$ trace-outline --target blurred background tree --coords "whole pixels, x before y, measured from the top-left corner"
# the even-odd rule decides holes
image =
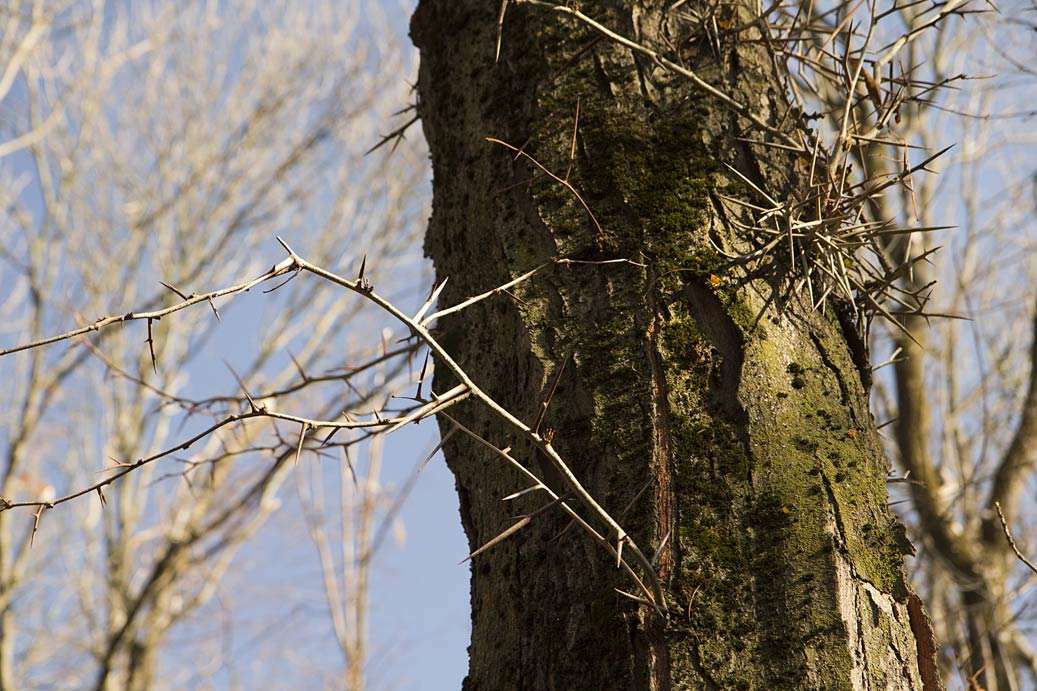
[[[423,300],[427,273],[418,253],[428,199],[428,171],[420,138],[365,156],[409,99],[414,59],[401,28],[406,10],[377,3],[267,2],[69,2],[7,2],[0,12],[0,336],[6,344],[39,338],[118,311],[150,309],[266,269],[278,259],[277,233],[302,244],[312,258],[329,266],[358,264],[364,255],[396,299]],[[388,485],[382,476],[382,446],[344,435],[319,459],[293,466],[296,431],[257,422],[209,436],[162,465],[148,466],[103,491],[33,520],[31,513],[0,511],[0,689],[310,688],[364,688],[365,663],[374,649],[368,642],[369,576],[376,548],[402,536],[398,502],[420,440],[411,440]],[[4,392],[0,415],[0,497],[45,500],[97,481],[101,470],[175,445],[244,405],[243,387],[277,407],[362,413],[379,407],[405,383],[411,346],[401,343],[357,300],[299,281],[274,293],[112,331],[6,357],[0,363]],[[354,366],[394,351],[405,355],[358,371]]]

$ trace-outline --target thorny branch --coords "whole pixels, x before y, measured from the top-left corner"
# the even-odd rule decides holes
[[[995,502],[996,509],[1004,534],[1009,545],[1016,556],[1032,573],[1037,574],[1037,566],[1024,555],[1019,549],[1012,534],[999,502]]]
[[[141,312],[130,312],[120,315],[103,317],[86,326],[60,334],[0,350],[0,357],[22,351],[41,347],[88,334],[115,324],[133,321],[146,320],[150,323],[201,302],[210,302],[216,298],[245,292],[275,277],[283,275],[289,271],[286,267],[286,260],[273,267],[265,273],[249,281],[201,295],[195,294],[188,296],[180,302],[164,309]]]
[[[561,258],[544,263],[502,286],[472,297],[457,305],[426,315],[443,286],[437,287],[414,316],[410,316],[376,292],[372,283],[364,274],[366,263],[356,279],[348,279],[302,258],[282,240],[278,238],[288,257],[250,281],[200,295],[190,295],[178,303],[162,309],[101,318],[89,326],[0,351],[0,356],[68,340],[77,340],[87,333],[128,321],[157,319],[203,302],[209,304],[214,298],[237,295],[261,284],[286,276],[292,278],[306,272],[362,296],[405,326],[413,338],[427,346],[438,364],[450,370],[461,383],[449,391],[419,402],[398,416],[384,419],[375,411],[373,420],[338,420],[314,419],[270,409],[246,391],[247,411],[228,415],[177,445],[132,462],[119,461],[105,470],[113,473],[97,483],[49,501],[15,501],[0,497],[0,511],[21,507],[35,507],[37,524],[43,511],[95,492],[101,496],[101,490],[139,468],[187,448],[221,429],[250,419],[264,418],[295,423],[300,429],[292,455],[298,460],[309,432],[319,430],[364,429],[387,433],[440,413],[456,403],[471,397],[477,399],[516,434],[535,445],[565,480],[566,488],[552,488],[508,455],[507,451],[493,448],[527,476],[582,527],[617,560],[617,565],[627,572],[643,595],[638,599],[662,614],[665,610],[665,601],[661,586],[650,562],[630,536],[585,488],[551,444],[550,440],[520,420],[481,389],[428,331],[428,327],[438,319],[498,294],[552,266],[592,263]],[[595,528],[568,503],[570,496],[605,527],[604,533]],[[619,258],[602,263],[638,263]],[[633,565],[624,558],[624,551],[633,557]],[[473,434],[455,422],[466,433]]]

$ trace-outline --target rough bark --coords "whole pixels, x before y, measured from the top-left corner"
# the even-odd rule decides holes
[[[434,167],[434,199],[426,246],[440,279],[451,278],[440,300],[450,304],[505,282],[545,260],[562,256],[590,262],[624,258],[643,263],[557,266],[516,289],[442,321],[438,335],[480,386],[531,425],[554,389],[543,425],[582,482],[649,554],[659,548],[658,571],[667,595],[667,618],[614,592],[632,588],[600,548],[568,525],[561,511],[541,513],[519,534],[475,559],[472,566],[473,635],[466,689],[938,689],[925,613],[905,582],[902,554],[911,548],[887,506],[887,464],[871,419],[859,369],[838,319],[783,297],[783,288],[729,269],[715,248],[746,249],[734,221],[749,222],[745,207],[730,200],[759,201],[731,168],[778,198],[795,193],[802,164],[790,152],[747,144],[764,137],[747,120],[659,66],[553,12],[519,5],[507,10],[500,61],[494,65],[499,1],[422,0],[411,24],[421,55],[419,108]],[[602,2],[584,9],[621,34],[665,49],[776,128],[793,127],[777,67],[746,4],[716,6],[716,33],[682,23],[694,2],[669,15],[659,3]],[[503,505],[501,499],[529,484],[469,438],[454,434],[444,450],[456,478],[464,526],[474,550],[545,501],[533,493]],[[553,480],[549,467],[473,403],[457,409],[464,423]],[[513,143],[560,176],[567,170],[577,104],[580,111],[571,181],[593,212],[597,225],[573,194],[485,136]],[[436,372],[436,390],[453,386],[446,374]]]

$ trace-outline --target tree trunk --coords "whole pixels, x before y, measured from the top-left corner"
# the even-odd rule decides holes
[[[525,283],[441,321],[438,336],[479,385],[532,427],[551,399],[540,427],[590,492],[656,562],[666,599],[666,616],[615,592],[634,589],[606,553],[555,509],[537,515],[521,532],[473,559],[470,667],[465,689],[905,689],[938,690],[928,620],[905,580],[902,554],[911,548],[887,506],[887,463],[868,410],[862,349],[854,330],[843,331],[832,307],[822,314],[788,295],[778,277],[746,279],[716,249],[738,254],[748,248],[739,224],[752,224],[743,201],[759,203],[747,181],[778,199],[796,193],[804,160],[784,149],[749,144],[771,136],[692,83],[554,10],[512,3],[504,19],[500,60],[494,63],[500,2],[493,0],[422,0],[411,25],[421,55],[419,111],[434,163],[434,200],[426,247],[440,279],[451,278],[440,299],[447,305],[495,287],[554,257],[588,262],[553,266]],[[690,2],[669,13],[658,3],[589,3],[586,12],[618,34],[661,49],[778,130],[800,126],[789,112],[779,69],[746,2],[724,5]],[[443,449],[457,480],[462,519],[473,550],[546,502],[538,492],[501,502],[530,483],[470,437],[455,433]],[[524,461],[561,495],[566,490],[543,458],[511,436],[476,402],[454,407],[458,421]],[[508,142],[572,185],[578,196],[488,136]],[[453,386],[447,373],[436,371],[436,391]],[[709,16],[716,20],[691,25],[691,16]]]

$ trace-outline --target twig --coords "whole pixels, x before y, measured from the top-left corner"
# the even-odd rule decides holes
[[[0,350],[0,357],[18,352],[41,347],[96,331],[117,323],[144,320],[155,320],[184,309],[198,303],[227,295],[233,295],[245,292],[264,282],[293,270],[293,265],[289,258],[272,267],[265,273],[247,282],[201,295],[194,295],[176,304],[166,308],[147,312],[131,312],[121,315],[103,317],[87,326],[61,334]]]
[[[526,158],[542,171],[550,177],[567,188],[577,199],[583,207],[594,224],[599,238],[603,236],[604,232],[602,227],[590,207],[579,193],[568,180],[568,170],[565,178],[560,177],[548,169],[536,159],[518,147],[498,139],[491,137],[487,137],[486,141],[504,146],[514,152],[519,156]]]
[[[1021,553],[1011,533],[1005,517],[1003,513],[999,502],[995,502],[995,506],[1007,540],[1010,546],[1019,560],[1032,572],[1037,574],[1037,566]]]

